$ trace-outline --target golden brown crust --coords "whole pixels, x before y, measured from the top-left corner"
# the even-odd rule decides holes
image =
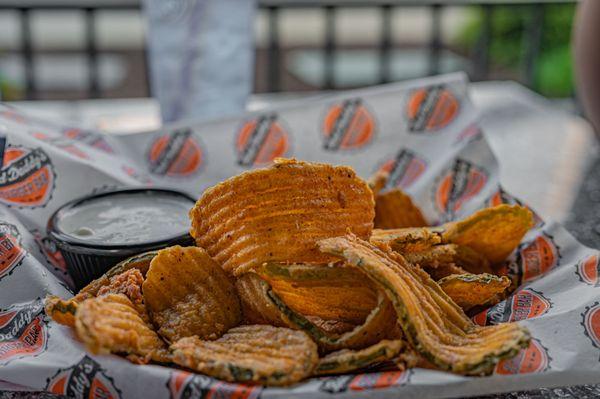
[[[145,363],[151,359],[160,362],[165,362],[170,360],[165,344],[142,318],[133,304],[125,295],[110,293],[99,297],[88,299],[79,304],[75,317],[75,331],[90,352],[97,354],[118,353],[129,355],[137,362]]]
[[[497,276],[485,273],[483,274],[452,274],[438,281],[439,285],[450,298],[465,311],[466,311],[476,306],[485,305],[491,306],[498,302],[512,282],[505,276]]]
[[[320,253],[315,245],[319,239],[344,234],[349,229],[362,238],[368,238],[373,227],[374,203],[372,192],[364,181],[357,177],[350,167],[285,160],[280,160],[272,166],[242,173],[206,190],[190,213],[192,224],[191,233],[198,245],[204,248],[229,274],[240,275],[265,262],[316,263],[326,264],[332,260],[331,256]]]
[[[171,343],[183,337],[197,335],[204,339],[216,339],[230,328],[238,324],[241,320],[240,304],[233,285],[224,272],[203,249],[195,247],[186,247],[174,246],[159,251],[152,261],[143,284],[143,295],[153,323],[158,327],[158,333]]]
[[[420,354],[440,368],[462,374],[477,375],[490,373],[497,362],[503,358],[512,357],[522,348],[528,345],[530,337],[528,331],[514,323],[509,323],[486,327],[476,326],[464,313],[423,270],[406,262],[403,257],[393,252],[384,252],[370,244],[351,235],[323,240],[319,244],[321,250],[337,255],[364,272],[383,290],[394,305],[400,323],[407,338],[411,344]]]
[[[311,374],[318,361],[317,348],[313,341],[303,332],[284,328],[262,325],[250,325],[233,328],[220,338],[214,341],[204,341],[196,337],[183,338],[172,345],[173,359],[175,363],[213,377],[232,382],[249,383],[255,383],[273,386],[281,386],[290,385],[307,377]]]

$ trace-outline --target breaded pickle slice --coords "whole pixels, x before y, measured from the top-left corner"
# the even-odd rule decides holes
[[[225,381],[243,383],[254,383],[272,386],[284,386],[293,384],[311,375],[318,361],[317,346],[304,332],[290,329],[265,325],[248,325],[236,327],[231,329],[219,339],[212,341],[202,340],[197,337],[191,337],[183,338],[170,346],[174,363]]]
[[[430,228],[424,227],[422,228],[379,229],[374,229],[370,239],[371,243],[378,246],[384,245],[388,245],[394,250],[404,255],[408,253],[424,251],[442,242],[441,228]]]
[[[442,237],[443,243],[452,243],[467,247],[484,256],[493,264],[502,262],[516,249],[523,237],[534,225],[533,213],[523,206],[502,204],[495,207],[481,209],[463,220],[447,223],[444,227]]]
[[[389,360],[394,359],[405,347],[403,340],[383,340],[378,343],[369,347],[359,350],[353,350],[345,349],[331,353],[319,359],[317,367],[314,373],[315,375],[336,374],[341,374],[362,369]]]
[[[252,315],[260,315],[264,318],[263,322],[274,325],[283,325],[287,327],[305,331],[318,345],[321,352],[329,352],[343,348],[360,349],[372,345],[387,337],[387,334],[393,330],[396,323],[396,318],[393,307],[382,292],[378,291],[377,303],[365,320],[363,324],[357,326],[351,330],[343,333],[332,333],[320,327],[320,323],[312,323],[308,317],[291,309],[277,294],[273,292],[269,284],[254,273],[248,273],[238,279],[237,288],[242,290],[240,294],[246,319],[248,319],[247,310]],[[239,284],[239,281],[244,281],[244,284]],[[242,292],[246,290],[251,290],[251,292]],[[249,298],[251,302],[246,303]]]
[[[158,329],[158,333],[170,342],[189,336],[196,335],[203,339],[216,339],[230,328],[236,326],[241,320],[240,305],[233,284],[219,266],[202,248],[174,246],[162,250],[153,258],[142,287],[144,299],[152,321]]]
[[[141,363],[147,363],[150,359],[161,362],[168,362],[170,358],[165,344],[160,338],[142,318],[129,298],[122,294],[110,294],[88,299],[79,304],[75,316],[75,332],[89,351],[95,354],[102,354],[113,353],[126,354],[130,360]]]
[[[510,279],[505,276],[500,276],[485,273],[481,274],[455,274],[445,277],[437,282],[450,298],[465,311],[480,305],[493,305],[503,298],[503,295],[511,283]]]
[[[347,323],[362,324],[371,311],[377,305],[377,288],[359,271],[352,267],[302,264],[283,264],[267,263],[254,270],[270,285],[272,290],[293,310],[306,316],[313,316],[325,320],[334,320]]]
[[[489,374],[501,359],[513,357],[530,342],[530,336],[527,330],[515,323],[509,323],[486,327],[478,327],[465,314],[423,270],[408,263],[400,256],[393,252],[384,252],[371,244],[352,235],[322,240],[319,244],[321,250],[340,257],[361,270],[384,291],[395,307],[399,321],[405,335],[411,344],[421,355],[441,369],[468,375],[478,375]]]
[[[358,177],[352,168],[348,167],[281,159],[277,159],[274,164],[266,168],[248,171],[224,181],[206,190],[190,212],[192,227],[190,231],[198,246],[203,248],[230,274],[238,276],[266,262],[313,263],[326,264],[334,259],[330,256],[319,252],[315,245],[319,239],[344,234],[348,229],[366,240],[370,235],[373,227],[374,209],[373,195],[366,182]]]
[[[424,268],[436,268],[450,264],[454,264],[472,273],[492,273],[488,259],[468,247],[460,246],[456,244],[445,244],[434,246],[423,251],[418,252],[404,253],[404,257],[409,263],[418,264]]]

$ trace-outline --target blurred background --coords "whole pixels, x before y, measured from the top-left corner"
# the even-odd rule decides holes
[[[254,24],[255,48],[254,92],[309,91],[352,88],[455,71],[466,71],[472,80],[514,80],[547,97],[570,100],[574,94],[570,42],[576,1],[416,0],[361,1],[277,0],[257,0],[259,8]],[[0,89],[3,100],[66,100],[92,98],[131,98],[149,96],[148,66],[146,61],[145,26],[139,0],[0,0]]]

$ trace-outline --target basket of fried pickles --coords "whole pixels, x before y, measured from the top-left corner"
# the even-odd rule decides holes
[[[71,327],[89,352],[96,354],[119,354],[138,364],[155,363],[188,369],[225,381],[270,386],[287,386],[313,376],[344,374],[367,370],[425,367],[465,375],[489,375],[499,361],[513,357],[531,341],[527,330],[515,322],[482,327],[473,323],[469,316],[502,300],[515,288],[512,281],[498,270],[533,225],[533,215],[525,206],[503,205],[479,210],[465,219],[428,227],[419,209],[406,194],[396,188],[386,189],[386,174],[378,174],[368,183],[357,176],[351,167],[278,159],[273,165],[234,176],[206,190],[190,212],[191,231],[197,246],[185,247],[175,246],[137,255],[118,264],[71,298],[46,297],[46,312],[57,322]]]

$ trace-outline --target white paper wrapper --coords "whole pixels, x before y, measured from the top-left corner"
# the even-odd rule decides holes
[[[510,298],[474,318],[479,324],[517,321],[529,328],[534,338],[530,347],[511,360],[501,362],[491,377],[471,378],[424,369],[316,378],[286,389],[248,387],[225,383],[195,373],[154,365],[136,366],[117,356],[96,356],[88,355],[69,329],[56,324],[44,315],[41,300],[48,293],[69,297],[64,264],[56,249],[45,239],[45,224],[51,213],[68,200],[110,187],[152,185],[173,187],[198,196],[205,188],[246,169],[266,164],[278,156],[351,165],[365,178],[382,167],[391,171],[394,183],[413,196],[431,224],[465,216],[482,207],[503,202],[519,202],[501,189],[497,164],[477,124],[477,114],[467,97],[466,79],[460,74],[431,79],[353,91],[198,125],[181,124],[148,133],[119,136],[108,136],[40,121],[8,107],[0,107],[0,132],[7,140],[0,175],[0,381],[2,386],[39,391],[50,391],[75,397],[135,398],[140,397],[227,397],[246,398],[347,396],[352,397],[439,397],[468,395],[600,382],[600,253],[577,243],[559,224],[539,221],[507,263],[507,272],[519,278],[523,284]]]

